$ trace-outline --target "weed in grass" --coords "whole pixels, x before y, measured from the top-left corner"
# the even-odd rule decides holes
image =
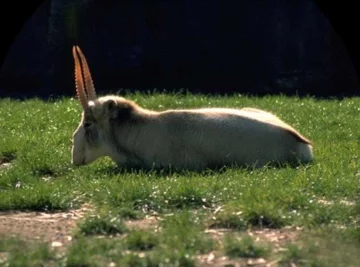
[[[17,210],[47,211],[66,210],[73,207],[78,207],[78,205],[73,199],[72,192],[68,192],[69,188],[66,188],[62,185],[41,183],[36,185],[28,186],[23,187],[25,188],[15,188],[11,190],[7,190],[1,193],[0,204],[0,211]]]
[[[108,199],[108,204],[113,207],[131,206],[133,209],[146,211],[151,210],[157,210],[157,205],[151,196],[153,188],[151,182],[144,177],[137,177],[134,175],[129,175],[128,177],[124,177],[120,180],[114,180],[109,183],[103,183],[106,184],[106,191]],[[103,198],[105,194],[101,191],[99,197]]]
[[[249,200],[248,205],[245,204],[241,201],[229,202],[220,213],[215,216],[215,225],[224,226],[228,223],[229,228],[237,228],[239,229],[248,227],[265,228],[280,228],[291,223],[291,217],[285,212],[280,209],[276,209],[276,207],[274,203],[270,201],[264,202],[257,200]]]
[[[296,266],[304,264],[303,259],[304,261],[305,256],[304,252],[302,250],[298,245],[290,243],[284,249],[283,247],[283,252],[281,253],[281,257],[279,261],[280,266],[289,266],[294,265]]]
[[[9,163],[15,159],[16,157],[16,152],[15,150],[11,150],[7,151],[8,150],[2,150],[4,151],[0,151],[0,165],[4,163]]]
[[[193,253],[182,248],[175,248],[165,245],[162,247],[153,247],[154,251],[135,252],[135,251],[129,253],[127,250],[129,244],[126,239],[101,239],[89,237],[81,237],[74,240],[67,253],[66,259],[64,260],[65,266],[89,266],[93,267],[102,266],[109,266],[110,263],[114,263],[118,266],[142,266],[146,267],[157,266],[187,266],[191,267],[196,265]]]
[[[232,258],[240,257],[251,258],[261,258],[259,257],[266,258],[270,253],[270,246],[267,246],[263,244],[256,244],[252,237],[247,235],[244,235],[239,239],[233,236],[226,236],[224,239],[224,250],[226,255]]]
[[[245,213],[244,214],[244,218],[247,223],[253,227],[268,228],[280,228],[286,225],[287,221],[285,216],[268,210],[258,211],[254,210],[250,210]]]
[[[165,250],[161,250],[157,251],[152,254],[148,255],[146,258],[146,266],[156,267],[157,266],[176,266],[193,267],[197,266],[196,261],[194,255],[186,250],[182,249],[180,249],[180,250],[169,247],[169,249]]]
[[[6,238],[0,237],[0,253],[7,255],[5,259],[1,259],[0,265],[4,264],[4,266],[43,266],[48,265],[56,261],[56,256],[54,252],[50,250],[47,244],[41,243],[28,243],[24,241],[11,238]]]
[[[120,243],[113,240],[100,239],[96,238],[86,237],[80,237],[75,240],[69,248],[67,252],[65,262],[65,266],[70,266],[74,267],[81,266],[97,267],[104,266],[108,266],[109,262],[115,261],[121,258],[123,254],[122,255],[123,248]]]
[[[347,225],[351,225],[356,217],[354,213],[354,207],[340,204],[336,204],[326,205],[317,204],[312,206],[308,211],[308,212],[302,215],[303,219],[303,225],[310,227],[316,227],[332,225],[341,225],[345,226]]]
[[[42,166],[40,167],[34,168],[33,170],[33,174],[37,176],[44,177],[49,176],[53,176],[55,175],[55,171],[49,166]]]
[[[173,249],[180,250],[184,249],[184,251],[205,253],[209,251],[215,247],[215,242],[209,237],[204,235],[203,232],[204,228],[203,223],[203,217],[198,214],[194,214],[190,211],[186,210],[175,214],[171,216],[167,216],[162,223],[162,244],[164,244],[168,247]]]
[[[226,228],[238,230],[245,230],[247,227],[246,223],[241,216],[241,213],[231,212],[220,212],[210,218],[208,224],[210,228]]]
[[[357,225],[353,226],[354,227],[345,228],[342,233],[343,239],[348,240],[357,244],[359,247],[360,249],[360,226],[358,222]]]
[[[126,241],[127,247],[131,250],[139,250],[141,251],[146,250],[150,250],[157,246],[159,242],[159,238],[157,236],[150,232],[142,230],[137,230],[132,232],[126,237]]]
[[[131,209],[132,208],[123,207],[116,211],[115,210],[115,214],[118,214],[122,219],[129,220],[135,220],[142,219],[144,216],[145,215],[141,212],[140,211]]]
[[[190,208],[196,208],[206,206],[204,207],[209,207],[210,203],[206,200],[206,198],[199,188],[194,187],[189,184],[185,184],[180,187],[176,188],[177,190],[172,191],[167,197],[166,202],[167,206],[171,208],[179,209]]]
[[[101,214],[107,214],[107,216],[117,217],[118,218],[124,220],[138,220],[144,218],[145,214],[139,210],[135,210],[130,203],[125,203],[119,207],[110,206],[105,203],[101,204],[103,205],[98,205],[95,212]]]
[[[155,267],[155,265],[149,264],[147,258],[141,257],[139,255],[130,253],[131,254],[127,254],[122,257],[116,262],[117,266],[130,267],[136,266],[141,267],[148,267],[153,266]],[[157,266],[159,266],[158,264]]]
[[[331,228],[326,228],[322,229],[316,229],[305,232],[301,235],[301,239],[296,244],[290,243],[285,248],[280,254],[280,260],[279,262],[280,266],[288,266],[292,264],[300,266],[332,266],[336,267],[345,266],[349,266],[353,267],[358,266],[360,256],[358,252],[360,249],[360,244],[352,241],[346,240],[339,230],[335,230]]]
[[[127,229],[122,220],[117,217],[107,216],[98,216],[94,215],[96,216],[89,216],[81,223],[78,226],[80,234],[87,235],[110,235],[121,234],[126,233]]]
[[[50,144],[43,144],[37,147],[31,148],[26,148],[26,151],[23,151],[19,157],[19,164],[26,168],[25,170],[30,172],[34,176],[38,177],[51,176],[59,176],[64,174],[65,170],[64,168],[65,164],[63,163],[61,165],[58,159],[51,154],[55,153],[47,148],[53,146]]]

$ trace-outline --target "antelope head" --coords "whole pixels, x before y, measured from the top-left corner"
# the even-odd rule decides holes
[[[104,133],[108,122],[116,103],[112,98],[105,97],[101,98],[97,98],[91,74],[86,59],[81,50],[78,46],[74,46],[72,51],[75,65],[75,83],[77,95],[80,101],[83,110],[81,116],[81,121],[77,128],[74,132],[72,138],[72,164],[77,165],[83,165],[91,163],[101,156],[105,156],[106,152],[104,144],[106,138]]]

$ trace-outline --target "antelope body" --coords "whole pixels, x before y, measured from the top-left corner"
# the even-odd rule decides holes
[[[73,54],[75,65],[75,79],[77,94],[83,107],[82,118],[78,127],[73,134],[72,161],[73,165],[86,165],[103,156],[108,156],[120,167],[130,167],[150,169],[166,168],[194,170],[202,170],[208,168],[215,168],[230,165],[258,167],[263,167],[269,163],[276,163],[281,164],[306,163],[313,160],[312,143],[293,128],[271,113],[259,109],[251,108],[236,109],[219,108],[181,109],[176,110],[154,111],[142,108],[132,101],[115,95],[110,95],[97,98],[88,65],[84,56],[78,46],[73,46]]]

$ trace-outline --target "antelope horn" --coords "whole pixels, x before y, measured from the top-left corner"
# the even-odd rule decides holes
[[[84,82],[83,78],[81,65],[79,59],[79,58],[76,52],[76,48],[74,45],[72,51],[75,64],[75,83],[77,95],[79,99],[84,110],[88,107],[88,103],[86,94],[84,86]]]
[[[81,50],[78,46],[76,46],[76,50],[80,56],[83,68],[83,73],[85,80],[86,92],[88,96],[88,100],[96,100],[96,94],[92,78],[87,61],[84,55]]]

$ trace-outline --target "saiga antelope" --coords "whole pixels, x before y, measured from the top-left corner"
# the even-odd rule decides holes
[[[263,167],[269,163],[276,163],[281,164],[306,163],[313,160],[312,143],[292,127],[274,115],[266,111],[253,108],[234,109],[224,108],[175,109],[161,111],[155,111],[142,108],[133,101],[114,95],[109,95],[97,98],[93,82],[86,58],[78,46],[73,46],[73,55],[75,67],[75,82],[77,94],[83,109],[81,121],[73,134],[72,161],[73,165],[86,165],[101,157],[108,156],[120,167],[129,167],[150,169],[169,168],[176,170],[202,170],[231,165],[257,167]]]

